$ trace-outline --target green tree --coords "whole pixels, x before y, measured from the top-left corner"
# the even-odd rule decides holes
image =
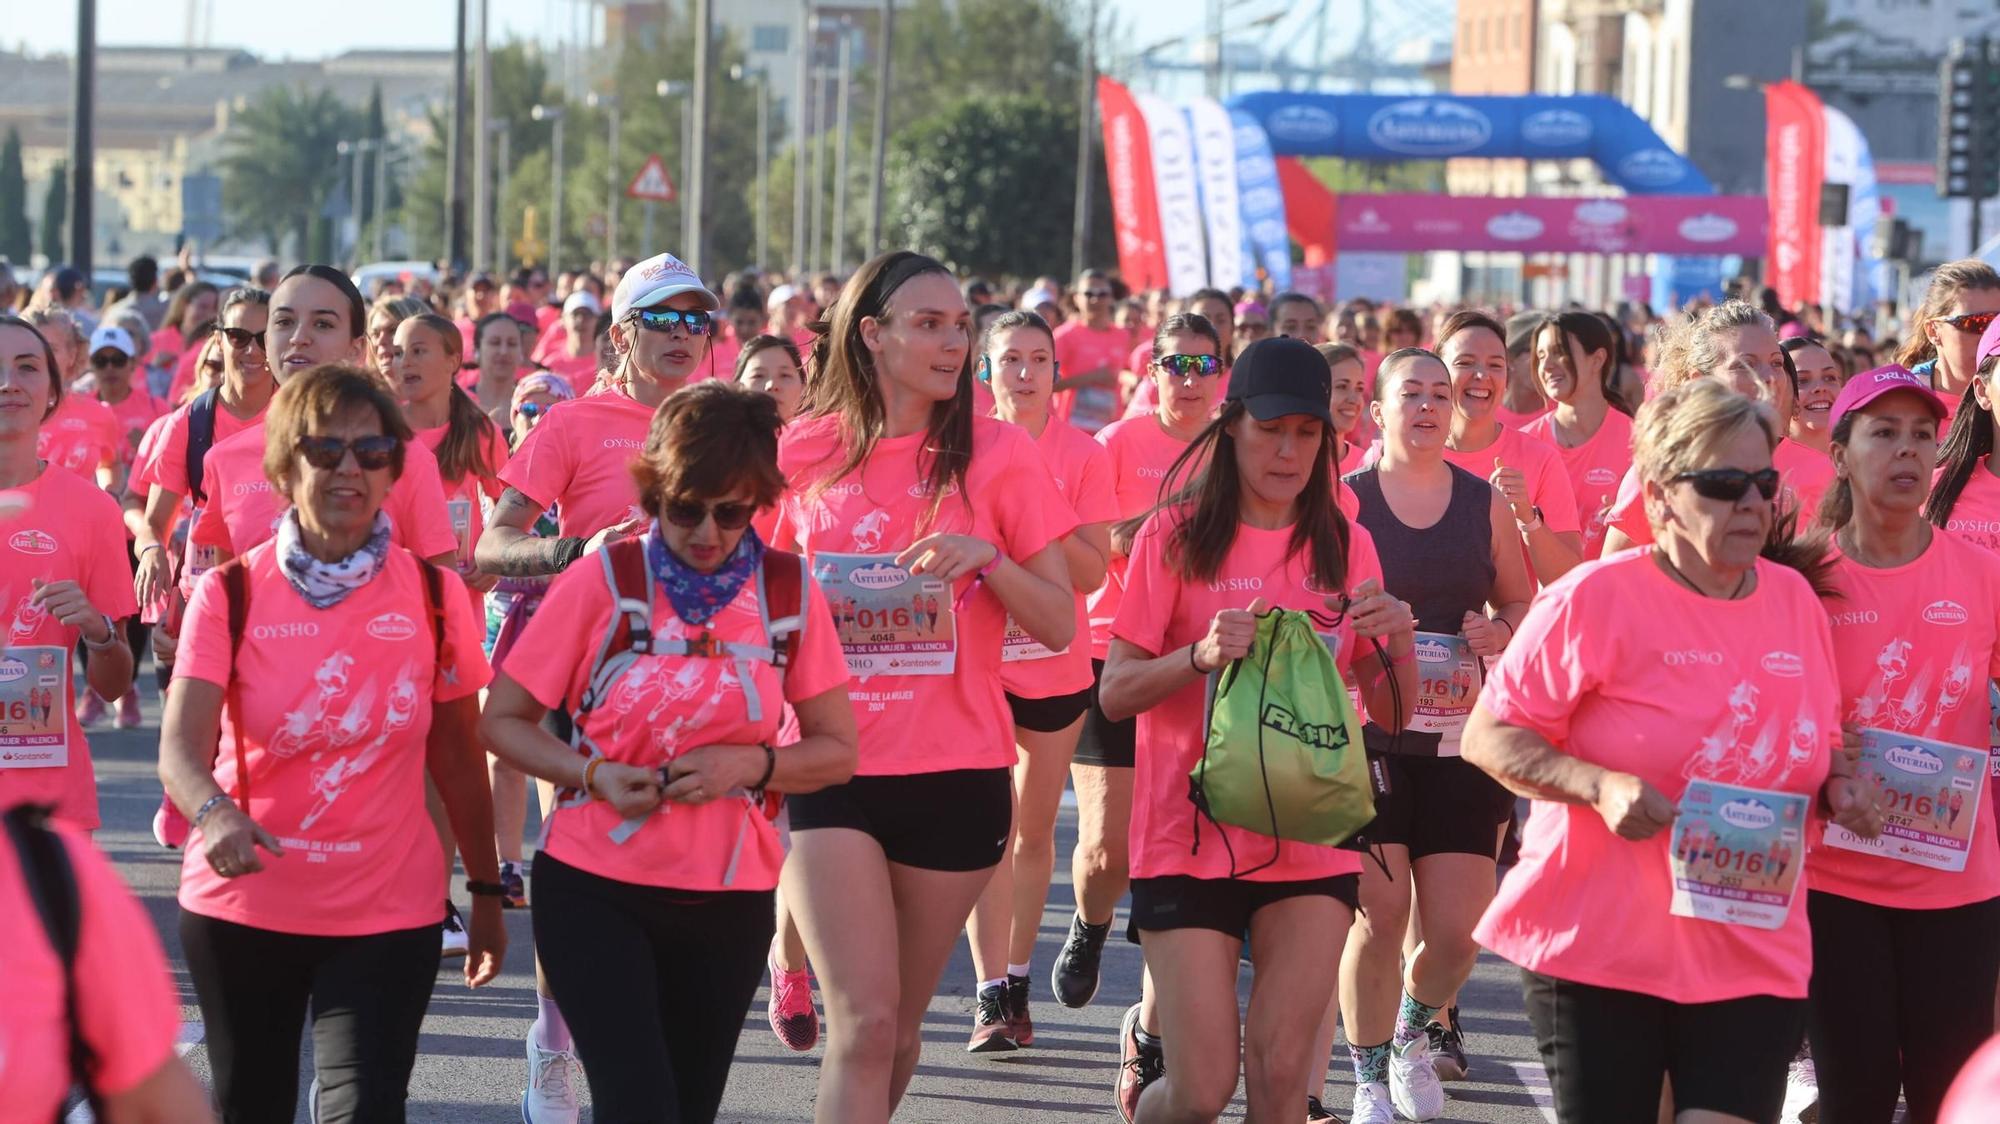
[[[0,256],[24,266],[32,254],[31,233],[26,211],[27,188],[23,166],[21,139],[17,128],[10,127],[4,141],[0,143]]]
[[[892,207],[891,240],[934,256],[957,271],[990,275],[1026,276],[1068,269],[1073,228],[1075,107],[1029,96],[961,102],[902,131],[892,140],[887,169]],[[1090,249],[1091,261],[1108,262],[1116,255],[1108,222],[1100,222]],[[1102,161],[1093,161],[1094,214],[1108,214],[1109,193]]]
[[[261,93],[236,115],[227,139],[222,166],[225,225],[233,235],[263,238],[273,253],[284,252],[286,238],[292,239],[292,251],[323,261],[331,240],[331,224],[320,216],[339,179],[340,162],[331,158],[340,141],[360,136],[361,116],[325,89],[274,87]]]
[[[40,240],[43,252],[51,263],[62,262],[67,256],[64,235],[67,215],[68,191],[66,164],[59,162],[53,166],[40,221]]]

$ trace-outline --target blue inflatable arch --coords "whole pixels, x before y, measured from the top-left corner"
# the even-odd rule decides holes
[[[1604,95],[1542,96],[1394,96],[1261,91],[1231,98],[1229,108],[1248,115],[1264,128],[1275,156],[1327,156],[1376,161],[1469,157],[1594,160],[1609,182],[1634,195],[1714,195],[1714,185],[1685,157],[1675,151],[1626,104]]]

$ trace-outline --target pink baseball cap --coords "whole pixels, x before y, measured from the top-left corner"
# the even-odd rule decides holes
[[[1987,326],[1978,343],[1974,365],[1982,364],[1989,357],[2000,353],[2000,316]]]
[[[1843,387],[1831,411],[1828,423],[1830,428],[1837,428],[1843,416],[1851,411],[1862,408],[1886,394],[1898,391],[1911,391],[1920,395],[1938,420],[1942,420],[1950,416],[1949,408],[1924,379],[1899,364],[1892,364],[1855,375]]]

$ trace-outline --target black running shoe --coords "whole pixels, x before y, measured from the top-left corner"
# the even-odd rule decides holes
[[[1342,1124],[1337,1115],[1325,1108],[1319,1098],[1311,1096],[1307,1097],[1307,1111],[1306,1118],[1307,1124]]]
[[[1069,1008],[1083,1008],[1093,1000],[1099,986],[1099,975],[1102,950],[1110,931],[1110,923],[1092,925],[1083,921],[1080,915],[1074,915],[1066,940],[1052,967],[1051,974],[1052,991],[1060,1003]]]
[[[500,872],[500,881],[503,891],[501,903],[503,909],[523,909],[527,907],[524,878],[517,864],[502,861]]]
[[[1433,1068],[1441,1081],[1460,1081],[1466,1079],[1470,1070],[1469,1061],[1464,1051],[1457,1008],[1450,1008],[1449,1013],[1451,1024],[1449,1028],[1434,1020],[1425,1026]]]

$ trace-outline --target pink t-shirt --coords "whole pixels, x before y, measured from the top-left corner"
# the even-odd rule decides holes
[[[644,515],[629,467],[642,449],[654,412],[618,390],[555,403],[515,451],[501,475],[505,484],[518,490],[542,509],[557,505],[561,536],[586,538],[603,529]]]
[[[64,395],[56,411],[42,423],[37,436],[37,457],[94,481],[97,469],[119,464],[125,443],[118,420],[111,410],[93,397],[72,391]]]
[[[91,1081],[100,1095],[113,1096],[129,1092],[174,1057],[180,1021],[179,1003],[154,924],[104,856],[74,829],[58,827],[77,886],[79,930],[75,972],[77,1016],[84,1039],[96,1057]],[[19,856],[4,833],[0,833],[0,947],[7,948],[6,1001],[0,1004],[0,1124],[44,1124],[57,1118],[70,1082],[69,1032],[64,971],[26,887]]]
[[[1772,454],[1773,464],[1781,473],[1781,486],[1778,501],[1782,509],[1799,512],[1798,527],[1802,530],[1812,525],[1822,496],[1835,482],[1835,472],[1830,456],[1789,438],[1781,438]]]
[[[848,671],[824,594],[808,582],[806,617],[795,660],[782,676],[766,662],[750,662],[752,686],[761,702],[761,718],[751,720],[737,666],[732,659],[658,655],[641,657],[620,678],[602,705],[584,717],[584,731],[610,761],[648,768],[662,767],[684,752],[703,745],[777,743],[785,707],[846,685]],[[608,803],[597,801],[558,811],[551,820],[543,851],[589,873],[623,882],[696,891],[767,890],[775,887],[785,852],[772,822],[741,799],[729,797],[701,805],[666,805],[621,845],[607,836],[622,820]],[[503,669],[545,706],[576,711],[608,622],[613,602],[602,565],[594,557],[556,577],[546,600],[508,656]],[[653,636],[661,642],[708,634],[720,641],[764,645],[756,582],[751,581],[705,627],[685,624],[664,595],[653,594]],[[735,878],[724,883],[734,857]]]
[[[1114,325],[1100,330],[1090,329],[1082,319],[1073,319],[1054,329],[1055,355],[1065,377],[1072,377],[1105,367],[1115,374],[1122,369],[1131,345],[1130,334]],[[1094,433],[1120,417],[1123,409],[1120,390],[1115,380],[1111,385],[1079,388],[1059,392],[1054,403],[1055,412],[1086,433]]]
[[[1542,591],[1484,685],[1479,704],[1501,722],[1531,730],[1573,757],[1643,779],[1676,804],[1692,779],[1795,793],[1817,793],[1840,728],[1833,653],[1822,607],[1798,572],[1760,559],[1754,591],[1738,602],[1704,598],[1675,583],[1641,549],[1582,564]],[[1804,999],[1812,959],[1807,910],[1795,897],[1784,925],[1774,931],[1672,915],[1667,830],[1642,841],[1624,841],[1587,805],[1536,800],[1524,830],[1521,856],[1475,931],[1475,940],[1514,964],[1567,981],[1636,992],[1680,1003],[1712,1002],[1758,994]]]
[[[434,704],[472,696],[491,679],[482,648],[484,625],[474,618],[455,574],[442,582],[447,667],[439,668],[420,563],[405,550],[391,550],[381,573],[329,609],[315,609],[297,594],[278,566],[274,542],[246,554],[251,595],[245,634],[235,661],[251,785],[247,813],[284,845],[283,857],[259,851],[264,871],[224,880],[206,862],[198,828],[185,846],[179,904],[201,916],[279,932],[332,936],[366,935],[439,923],[446,891],[441,851],[425,807],[426,746]],[[227,687],[233,672],[227,596],[220,579],[205,576],[186,612],[174,677]],[[237,726],[225,706],[214,775],[221,788],[237,798]]]
[[[57,816],[82,829],[96,829],[100,824],[95,778],[84,732],[73,716],[77,678],[73,673],[80,631],[62,624],[44,608],[30,603],[34,581],[75,581],[95,608],[119,622],[137,611],[119,504],[92,482],[51,465],[25,486],[0,494],[9,502],[0,508],[0,608],[7,613],[8,630],[0,667],[13,673],[0,679],[0,713],[26,717],[26,731],[5,730],[5,737],[23,739],[15,744],[0,743],[0,808],[27,801],[55,805]],[[63,765],[55,742],[59,735],[67,760]]]
[[[1582,560],[1593,560],[1601,554],[1610,511],[1623,475],[1631,466],[1632,419],[1614,409],[1608,409],[1596,433],[1577,447],[1565,448],[1556,438],[1552,414],[1543,416],[1523,428],[1523,432],[1555,448],[1569,476],[1578,517],[1584,537]]]
[[[1071,509],[1076,525],[1111,523],[1118,518],[1110,456],[1101,444],[1059,418],[1050,418],[1036,444]],[[1087,689],[1093,682],[1086,592],[1075,593],[1077,638],[1062,653],[1037,659],[1013,660],[1002,663],[1002,683],[1009,693],[1021,698],[1034,699],[1059,697]]]
[[[1545,403],[1540,409],[1530,413],[1518,413],[1507,408],[1504,404],[1496,407],[1495,416],[1508,428],[1520,430],[1549,413],[1551,408]]]
[[[484,480],[475,472],[469,472],[455,482],[441,482],[449,525],[455,541],[456,570],[463,579],[477,571],[473,561],[475,547],[484,530],[487,508],[504,491],[496,476],[507,465],[509,453],[505,438],[496,426],[485,430],[484,450],[488,466],[495,471],[496,479]],[[448,425],[415,431],[416,442],[434,454],[448,432]],[[482,595],[469,590],[475,605],[483,603]]]
[[[1830,579],[1838,595],[1826,601],[1839,673],[1844,720],[1855,725],[1902,732],[1987,752],[1989,724],[1988,686],[2000,670],[2000,558],[1948,534],[1937,534],[1919,559],[1900,567],[1870,569],[1837,553]],[[1946,909],[2000,896],[2000,840],[1996,840],[1992,791],[1982,794],[1964,871],[1945,872],[1880,856],[1831,847],[1814,849],[1808,870],[1813,889],[1898,909]]]
[[[169,388],[168,401],[175,403],[184,401],[195,384],[198,365],[202,350],[201,346],[189,346],[184,349],[176,360],[174,372]]]
[[[1123,418],[1133,418],[1156,413],[1158,406],[1158,390],[1156,382],[1152,377],[1151,366],[1154,354],[1153,341],[1149,338],[1135,346],[1128,357],[1125,369],[1139,376],[1137,383],[1123,413]]]
[[[138,443],[127,482],[127,490],[143,498],[148,495],[152,484],[157,482],[155,461],[160,446],[173,423],[174,415],[171,411],[156,418],[148,424]]]
[[[1989,552],[2000,554],[2000,476],[1995,475],[1990,457],[1982,457],[1968,478],[1947,519],[1946,528],[1948,532]],[[1940,474],[1936,473],[1933,478],[1933,487]]]
[[[1481,451],[1464,451],[1447,448],[1442,452],[1447,461],[1489,482],[1499,463],[1517,469],[1524,475],[1531,503],[1539,508],[1546,527],[1553,533],[1573,533],[1581,530],[1574,490],[1559,451],[1545,440],[1503,426],[1498,439]]]
[[[190,490],[186,462],[188,447],[189,407],[182,406],[169,415],[170,421],[146,463],[145,474],[147,479],[168,491],[185,498]],[[213,441],[211,447],[252,426],[262,426],[263,413],[249,420],[239,419],[218,401],[215,413]],[[203,491],[210,492],[205,478]]]
[[[124,400],[115,404],[105,404],[115,419],[117,431],[122,439],[119,449],[119,462],[129,467],[136,463],[142,441],[152,424],[159,418],[169,412],[165,402],[135,387]]]
[[[1157,505],[1168,469],[1188,445],[1168,432],[1155,414],[1140,418],[1123,419],[1101,430],[1095,437],[1109,454],[1117,521],[1135,518]],[[1105,583],[1087,598],[1092,659],[1102,661],[1108,654],[1112,622],[1117,616],[1124,589],[1126,559],[1114,553],[1110,559]]]
[[[208,560],[207,547],[238,557],[270,538],[290,503],[275,491],[263,473],[266,428],[260,423],[212,446],[204,459],[204,489],[212,500],[200,513],[189,536],[189,557]],[[404,470],[390,487],[382,505],[391,520],[393,542],[428,558],[455,552],[458,547],[435,457],[421,441],[406,446]]]
[[[924,432],[878,440],[866,464],[851,474],[834,480],[846,447],[838,417],[797,420],[780,434],[779,466],[790,483],[774,545],[807,552],[820,579],[823,553],[875,555],[884,563],[929,533],[969,534],[993,543],[1014,562],[1023,563],[1073,530],[1074,516],[1032,440],[1018,427],[985,417],[973,419],[973,450],[963,491],[942,497],[934,518],[924,520],[931,501],[925,482]],[[860,676],[850,689],[858,726],[861,775],[904,775],[962,769],[1011,767],[1017,755],[999,673],[1006,612],[998,597],[966,576],[955,583],[937,609],[951,621],[956,665],[950,674],[877,674]]]
[[[549,370],[563,377],[574,386],[591,384],[595,380],[598,369],[598,358],[594,351],[580,356],[554,355],[544,360],[544,366]]]
[[[1217,880],[1230,877],[1232,852],[1239,868],[1262,864],[1277,846],[1281,853],[1276,863],[1241,878],[1262,882],[1301,881],[1360,871],[1362,859],[1357,852],[1293,841],[1281,841],[1233,826],[1202,822],[1203,847],[1195,852],[1197,814],[1189,801],[1188,774],[1201,755],[1205,735],[1203,682],[1197,679],[1136,718],[1136,757],[1130,831],[1133,877],[1187,876]],[[1268,530],[1240,524],[1228,555],[1212,580],[1187,582],[1166,561],[1166,539],[1180,511],[1155,513],[1138,532],[1126,572],[1127,592],[1112,628],[1116,637],[1155,656],[1173,652],[1205,635],[1217,611],[1247,608],[1260,595],[1275,607],[1326,612],[1325,596],[1351,590],[1369,578],[1382,579],[1381,565],[1368,531],[1352,525],[1345,591],[1317,590],[1311,586],[1306,556],[1290,552],[1291,528]],[[1333,656],[1349,681],[1358,651],[1352,627],[1343,617],[1334,631]]]

